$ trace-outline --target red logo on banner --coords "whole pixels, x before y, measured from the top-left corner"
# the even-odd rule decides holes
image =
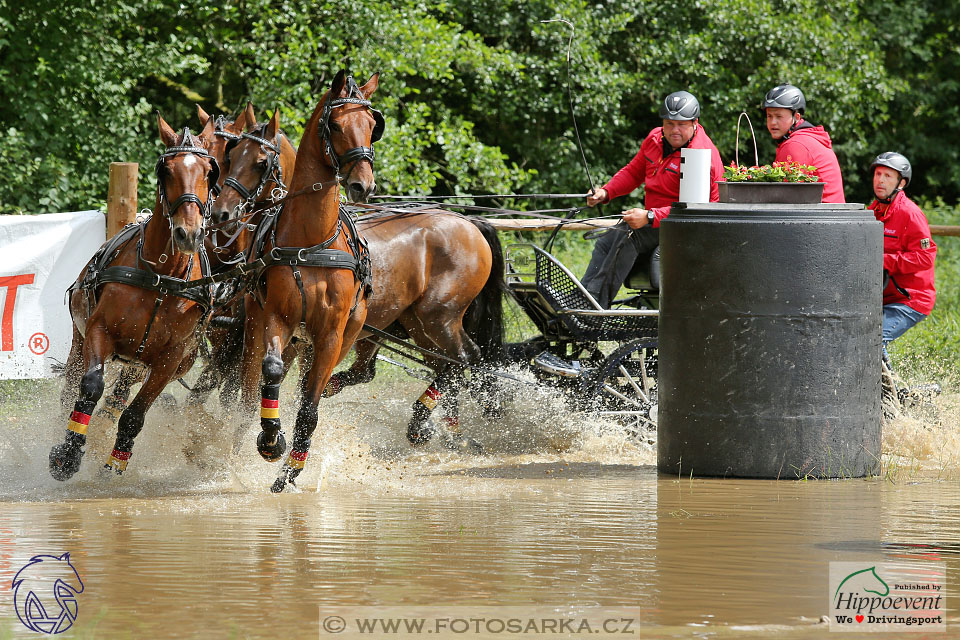
[[[31,336],[28,341],[28,346],[31,352],[37,355],[42,355],[48,350],[50,345],[48,337],[43,332],[38,332]]]
[[[7,289],[0,322],[0,351],[13,351],[13,323],[17,289],[21,285],[28,285],[33,283],[35,274],[23,274],[25,275],[4,276],[0,277],[0,288],[5,288]]]

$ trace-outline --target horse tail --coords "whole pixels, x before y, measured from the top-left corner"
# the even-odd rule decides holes
[[[468,217],[474,226],[480,231],[490,248],[492,256],[491,270],[487,280],[478,296],[473,300],[464,315],[463,325],[466,332],[480,349],[484,360],[490,362],[501,362],[505,360],[504,337],[503,295],[509,292],[504,279],[505,265],[501,244],[496,230],[482,218]]]

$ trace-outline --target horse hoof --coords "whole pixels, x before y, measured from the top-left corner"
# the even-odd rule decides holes
[[[434,433],[434,429],[425,423],[411,423],[408,427],[407,434],[407,438],[411,445],[415,447],[422,446],[429,442]]]
[[[329,380],[323,391],[322,396],[324,398],[329,398],[334,396],[342,390],[343,385],[338,375],[334,374]]]
[[[273,444],[268,443],[267,439],[267,435],[265,431],[261,431],[257,439],[257,449],[262,458],[269,462],[276,462],[282,459],[286,449],[286,443],[283,431],[276,433],[276,438]]]
[[[282,476],[277,478],[274,482],[271,487],[271,493],[282,493],[287,483],[285,476]]]
[[[56,480],[61,481],[65,481],[72,477],[79,469],[84,451],[77,447],[65,443],[61,443],[52,448],[49,455],[49,467],[52,477]]]
[[[460,434],[456,434],[441,439],[441,444],[446,448],[454,452],[475,455],[480,455],[484,453],[484,448],[479,442],[472,438]]]
[[[122,471],[118,470],[114,467],[108,463],[99,468],[98,475],[98,479],[102,481],[107,481],[112,480],[116,476],[122,475]]]

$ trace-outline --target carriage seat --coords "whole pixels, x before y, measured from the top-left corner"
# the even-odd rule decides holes
[[[658,245],[654,250],[648,259],[638,259],[625,280],[625,285],[628,289],[633,290],[660,291],[660,277],[661,273],[660,264],[660,246]]]

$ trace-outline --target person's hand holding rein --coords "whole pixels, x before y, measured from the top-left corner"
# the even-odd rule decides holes
[[[650,221],[647,210],[640,208],[634,208],[626,211],[622,214],[623,220],[633,229],[639,229],[647,225]]]
[[[601,187],[590,193],[587,197],[586,202],[588,207],[593,207],[606,201],[607,197],[607,193],[605,189]]]

